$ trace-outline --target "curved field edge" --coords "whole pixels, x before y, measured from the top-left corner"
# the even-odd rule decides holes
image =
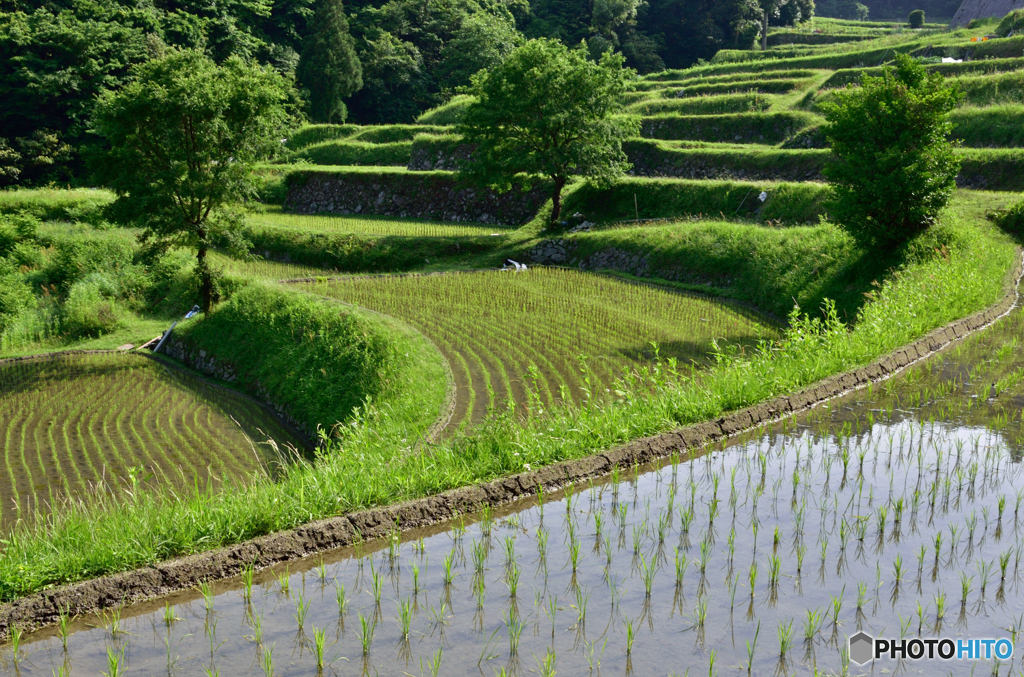
[[[437,348],[418,332],[395,319],[276,286],[249,283],[205,318],[199,317],[179,325],[172,338],[176,352],[185,362],[210,371],[218,369],[208,361],[211,357],[227,366],[239,387],[272,404],[315,439],[340,435],[338,425],[346,425],[369,405],[409,438],[423,435],[438,420],[449,396],[447,365]]]
[[[28,626],[55,622],[59,605],[72,604],[78,614],[118,600],[129,601],[188,587],[205,578],[235,575],[246,562],[263,566],[342,544],[345,538],[373,538],[400,526],[436,521],[467,509],[453,503],[452,495],[500,502],[542,483],[566,481],[568,466],[581,477],[627,462],[630,454],[613,450],[619,444],[671,431],[684,431],[633,444],[639,461],[672,452],[690,437],[695,442],[733,432],[837,394],[865,379],[883,376],[994,319],[1016,299],[1006,280],[1020,254],[1011,241],[989,225],[951,217],[938,229],[946,246],[932,255],[908,263],[875,289],[852,332],[837,321],[796,320],[783,341],[745,356],[725,356],[696,382],[662,364],[635,377],[617,401],[556,410],[544,417],[520,422],[510,416],[492,419],[474,435],[452,439],[418,454],[389,417],[369,409],[312,464],[294,464],[278,482],[260,481],[207,495],[158,496],[142,493],[117,506],[99,502],[63,512],[35,525],[21,524],[10,533],[0,557],[0,593],[6,601],[45,591],[0,609],[0,633],[13,622]],[[62,584],[131,570],[135,572],[51,591]],[[429,496],[435,497],[397,509],[361,510]],[[934,333],[929,331],[997,303],[987,311]],[[782,401],[772,399],[810,386],[818,385]],[[927,334],[926,340],[875,361]],[[350,516],[313,525],[309,522],[341,515]],[[651,394],[642,398],[631,395],[642,387]],[[854,368],[854,374],[819,382]],[[423,505],[435,506],[435,513],[424,512]]]

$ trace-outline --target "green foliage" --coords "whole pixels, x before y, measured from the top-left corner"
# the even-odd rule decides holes
[[[708,96],[697,96],[684,98],[648,100],[633,104],[627,107],[628,112],[644,115],[655,115],[665,113],[672,113],[680,115],[706,115],[723,114],[758,111],[764,111],[771,107],[771,101],[768,97],[755,93]]]
[[[63,308],[63,313],[60,324],[62,334],[69,339],[96,337],[111,333],[125,324],[125,311],[114,298],[116,291],[111,281],[101,273],[95,273],[71,286]]]
[[[17,316],[35,305],[35,298],[30,288],[22,276],[17,274],[17,270],[13,262],[0,256],[0,337],[4,333],[7,327]],[[0,228],[0,238],[4,238],[4,231]]]
[[[583,219],[596,223],[625,222],[635,219],[671,219],[675,217],[746,218],[790,224],[816,223],[822,214],[826,190],[818,183],[758,183],[734,181],[699,181],[675,179],[658,179],[625,177],[604,188],[584,183],[566,195],[565,208],[567,213],[581,213]],[[763,191],[767,194],[763,202],[758,198]]]
[[[308,146],[294,153],[290,159],[297,160],[304,160],[317,165],[362,165],[375,166],[388,165],[405,167],[409,162],[412,146],[412,141],[400,141],[392,143],[365,143],[346,140],[342,141],[329,141]]]
[[[825,297],[839,300],[841,316],[852,319],[863,300],[863,292],[869,285],[873,274],[882,272],[875,268],[866,272],[853,239],[832,224],[778,228],[714,220],[701,220],[602,230],[569,235],[575,261],[585,261],[603,251],[622,251],[646,256],[648,276],[670,281],[688,288],[746,301],[779,317],[785,317],[796,303],[809,310],[819,307]],[[850,279],[858,272],[864,273],[864,279]],[[856,291],[843,291],[847,286]]]
[[[339,432],[331,429],[339,422],[344,423],[371,401],[382,407],[394,406],[393,415],[414,434],[424,429],[437,415],[444,388],[443,372],[438,374],[439,356],[424,358],[423,349],[408,331],[378,316],[370,316],[351,307],[326,302],[300,293],[253,284],[245,287],[207,316],[179,325],[181,339],[233,365],[242,385],[286,407],[290,415],[314,432],[320,426],[331,438]],[[428,393],[427,403],[403,404],[400,400],[409,396],[407,376],[417,360],[432,361],[433,376],[441,382],[416,384]]]
[[[429,110],[419,116],[416,120],[417,123],[435,125],[455,125],[461,122],[465,110],[475,101],[474,97],[467,95],[459,95],[454,97],[447,103]]]
[[[912,58],[899,54],[894,68],[887,68],[881,78],[863,77],[859,89],[850,88],[838,93],[833,101],[821,104],[827,117],[823,130],[836,158],[824,169],[836,196],[829,210],[838,221],[858,237],[877,242],[903,241],[931,225],[952,194],[960,164],[948,137],[952,127],[947,115],[959,101],[959,93],[945,83],[941,75],[928,72]]]
[[[925,23],[925,14],[924,10],[918,9],[910,12],[908,19],[909,26],[913,29],[918,29],[923,27]]]
[[[641,122],[642,137],[671,140],[696,140],[712,142],[734,142],[772,144],[781,143],[803,130],[820,122],[820,116],[801,111],[785,111],[781,112],[759,112],[712,115],[662,115],[643,118]]]
[[[441,49],[440,62],[436,75],[443,92],[453,92],[459,87],[468,84],[472,76],[482,69],[489,69],[499,64],[510,53],[524,42],[523,36],[516,30],[515,23],[510,15],[479,12],[468,16],[461,24],[451,40]]]
[[[1024,200],[1013,205],[1007,209],[996,212],[990,215],[1000,228],[1019,237],[1024,236]]]
[[[67,179],[73,157],[64,142],[80,143],[84,138],[97,96],[107,90],[121,86],[128,80],[130,68],[148,59],[142,11],[116,10],[108,6],[81,13],[68,9],[39,8],[32,11],[5,11],[0,14],[0,90],[4,96],[4,104],[0,109],[0,138],[5,138],[18,153],[19,184]],[[126,12],[129,17],[115,18],[117,11]]]
[[[967,146],[978,148],[1017,148],[1024,147],[1024,104],[1000,104],[982,108],[970,107],[959,108],[951,113],[950,118],[953,125],[952,137]]]
[[[345,125],[304,125],[293,132],[289,137],[286,147],[291,150],[301,149],[307,146],[326,141],[345,139],[357,133],[363,128],[357,125],[347,124]]]
[[[1008,13],[1000,22],[996,29],[995,33],[1001,37],[1008,37],[1011,33],[1018,33],[1024,29],[1024,9],[1017,9]]]
[[[318,0],[315,13],[310,20],[310,28],[296,71],[297,82],[303,87],[308,104],[310,117],[318,123],[343,123],[347,115],[347,110],[342,100],[362,87],[362,67],[356,54],[354,42],[348,31],[348,24],[342,0]]]
[[[570,50],[554,40],[532,40],[511,54],[508,59],[488,73],[482,73],[474,79],[474,92],[479,99],[466,110],[458,130],[475,149],[463,172],[473,180],[499,189],[509,189],[514,180],[532,184],[534,175],[549,179],[554,183],[552,222],[559,221],[561,191],[572,174],[604,181],[621,174],[628,166],[621,148],[622,139],[637,132],[637,120],[631,117],[615,117],[620,105],[618,101],[630,71],[622,69],[622,57],[606,53],[598,64],[590,61],[581,50]]]
[[[545,416],[523,419],[517,412],[496,418],[471,436],[461,436],[414,451],[407,430],[393,426],[387,412],[371,411],[353,422],[347,435],[325,451],[316,464],[293,464],[275,481],[258,481],[208,494],[140,492],[118,502],[99,497],[71,505],[47,520],[18,522],[0,556],[0,596],[6,601],[68,582],[144,566],[371,506],[390,504],[523,471],[526,462],[533,468],[606,450],[624,442],[721,416],[725,411],[760,402],[813,383],[833,373],[863,365],[938,326],[989,305],[998,297],[1017,253],[1013,245],[970,222],[951,222],[949,255],[912,260],[891,278],[879,284],[852,329],[831,313],[825,322],[795,317],[797,324],[778,346],[748,355],[732,355],[696,380],[673,378],[664,367],[642,383],[632,383],[624,398],[577,408],[558,409]]]
[[[227,208],[254,195],[253,167],[257,161],[275,153],[289,119],[286,105],[291,94],[290,85],[272,69],[251,65],[233,56],[220,66],[197,51],[181,51],[138,67],[133,82],[117,93],[104,96],[98,105],[94,127],[108,145],[96,156],[94,165],[98,178],[118,194],[112,210],[118,220],[143,226],[143,238],[157,247],[182,246],[197,249],[197,271],[201,280],[203,309],[208,312],[214,299],[213,275],[204,259],[213,234],[230,232],[234,222]]]
[[[106,190],[88,189],[73,189],[69,190],[52,188],[30,189],[22,188],[0,191],[0,214],[15,214],[30,215],[42,220],[54,220],[77,221],[98,225],[104,221],[103,213],[105,209],[114,199],[114,195]]]

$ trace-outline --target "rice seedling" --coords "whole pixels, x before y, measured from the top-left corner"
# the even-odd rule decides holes
[[[263,612],[258,612],[260,613],[251,614],[249,618],[249,624],[253,631],[253,635],[251,637],[251,641],[258,645],[263,644]]]
[[[679,346],[670,356],[682,363],[707,357],[704,347],[715,337],[774,335],[777,330],[747,317],[728,306],[667,291],[573,271],[540,268],[515,276],[492,272],[404,277],[362,277],[308,284],[306,289],[405,320],[424,333],[444,351],[461,356],[453,365],[457,381],[470,384],[475,400],[487,403],[490,410],[502,410],[505,402],[514,401],[517,409],[527,407],[525,396],[512,387],[509,375],[521,373],[513,354],[530,353],[535,364],[551,365],[541,374],[546,385],[540,396],[544,406],[551,404],[564,385],[571,398],[581,403],[589,393],[602,393],[613,388],[615,375],[646,361],[644,351],[635,350],[637,345]],[[586,377],[572,363],[578,354],[603,355],[609,367]],[[457,426],[473,415],[467,406],[457,411],[451,425]],[[485,377],[467,366],[475,364],[494,364]],[[574,336],[574,351],[561,350],[565,336]],[[513,349],[486,353],[485,345],[508,345]],[[500,328],[489,320],[494,317],[509,318]],[[635,308],[644,308],[643,321],[637,319]],[[556,310],[549,300],[560,299]]]
[[[634,625],[634,620],[625,617],[623,621],[626,634],[626,655],[631,657],[633,645],[635,641],[637,628]]]
[[[259,655],[260,665],[263,670],[265,677],[274,677],[275,673],[274,661],[273,654],[274,646],[273,644],[269,646],[263,646]]]
[[[513,563],[507,570],[505,576],[505,581],[509,591],[509,597],[514,600],[517,596],[518,585],[520,580],[521,570],[517,564]]]
[[[760,629],[760,622],[759,620],[752,640],[746,640],[747,664],[747,669],[748,677],[751,673],[754,655],[755,655]]]
[[[510,609],[504,620],[508,634],[509,646],[509,653],[513,656],[517,654],[522,633],[525,627],[525,623]]]
[[[451,551],[446,557],[443,563],[443,581],[446,586],[450,586],[453,583],[454,577],[452,570],[454,557],[454,551]],[[377,596],[376,587],[375,588],[375,599]],[[376,586],[376,580],[374,585]]]
[[[213,609],[214,596],[213,593],[212,588],[209,582],[204,580],[199,583],[199,588],[204,600],[204,607],[207,613],[212,613]]]
[[[780,658],[785,657],[792,645],[793,635],[793,620],[791,619],[786,623],[779,621],[777,630],[779,645],[779,654]]]
[[[376,621],[371,617],[366,617],[360,612],[358,615],[359,624],[358,629],[359,639],[363,656],[368,656],[372,645],[373,638],[376,628]]]
[[[824,614],[818,609],[807,609],[804,621],[804,627],[803,631],[805,641],[810,642],[815,638],[819,631],[824,620]]]
[[[641,554],[641,559],[640,568],[645,590],[645,596],[650,599],[655,573],[656,575],[657,567],[656,562],[653,561],[649,562]]]
[[[344,616],[348,606],[349,601],[347,598],[344,584],[335,584],[335,595],[339,616]]]
[[[407,600],[400,600],[398,604],[398,618],[401,629],[401,638],[408,641],[409,637],[413,608],[411,601]]]
[[[380,603],[383,585],[383,577],[376,569],[371,566],[371,581],[373,597],[375,605],[379,606]]]
[[[73,620],[67,606],[60,607],[57,626],[58,635],[61,641],[62,649],[66,654],[67,650],[68,638],[70,634],[70,627]],[[13,636],[16,625],[12,625],[11,632],[11,636]]]
[[[251,600],[254,580],[255,568],[251,563],[242,568],[241,577],[243,585],[243,597],[246,601]]]
[[[569,545],[569,554],[571,566],[574,573],[578,570],[580,554],[581,542],[577,538],[572,538]]]
[[[254,472],[263,472],[265,456],[255,456],[246,439],[273,439],[283,448],[289,445],[302,449],[305,445],[256,402],[135,354],[63,354],[49,359],[0,364],[0,409],[6,413],[0,424],[0,438],[5,440],[3,499],[0,516],[7,523],[26,511],[46,512],[64,499],[88,496],[95,486],[107,486],[122,494],[136,493],[147,481],[178,490],[193,490],[193,476],[201,492],[224,481],[245,480]]]
[[[286,567],[285,571],[279,574],[278,575],[277,580],[280,592],[286,596],[290,594],[290,576],[289,567]]]
[[[297,623],[297,627],[299,632],[303,630],[305,621],[311,601],[305,600],[301,592],[296,602],[296,608],[294,613],[294,617]]]
[[[16,666],[18,665],[21,659],[20,650],[21,643],[23,636],[23,630],[16,624],[11,624],[9,632],[9,636],[13,660]]]
[[[121,677],[125,674],[127,667],[124,655],[124,648],[115,651],[114,647],[107,647],[106,651],[107,663],[107,671],[103,672],[104,677]]]

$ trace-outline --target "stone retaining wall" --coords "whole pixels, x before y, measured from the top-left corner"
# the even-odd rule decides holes
[[[286,211],[311,214],[320,213],[350,215],[356,214],[491,224],[521,225],[531,219],[550,195],[544,186],[539,186],[529,191],[515,189],[501,194],[460,181],[453,175],[440,173],[303,171],[290,175],[288,193],[284,206]]]
[[[643,438],[582,459],[557,463],[543,468],[394,505],[360,511],[315,522],[220,549],[101,578],[89,580],[38,593],[0,607],[0,635],[6,636],[13,623],[25,630],[56,623],[62,608],[76,615],[149,599],[197,586],[200,581],[236,576],[250,563],[260,568],[364,540],[386,537],[394,529],[406,530],[431,525],[492,506],[535,495],[539,488],[549,491],[620,468],[651,462],[672,454],[698,450],[703,446],[806,409],[896,373],[1003,317],[1015,306],[1022,267],[1019,259],[1002,299],[987,309],[942,327],[868,365],[827,378],[800,391],[730,413],[719,418],[650,437]]]

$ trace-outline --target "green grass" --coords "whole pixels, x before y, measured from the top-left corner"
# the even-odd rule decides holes
[[[683,178],[742,178],[757,180],[803,181],[820,180],[822,168],[829,155],[829,151],[821,149],[791,150],[762,145],[734,146],[708,146],[693,148],[674,146],[668,143],[648,140],[632,140],[624,143],[623,147],[633,167],[633,174],[645,176],[677,176]]]
[[[666,140],[689,139],[707,141],[773,144],[781,143],[802,130],[819,122],[820,118],[814,114],[798,111],[761,112],[699,116],[667,115],[647,117],[642,119],[641,135],[646,138]]]
[[[47,512],[50,506],[86,493],[98,486],[115,493],[134,471],[150,490],[163,491],[215,484],[227,479],[242,480],[282,460],[264,442],[270,435],[283,451],[288,445],[302,449],[305,445],[281,427],[268,413],[252,401],[136,355],[102,354],[94,355],[68,355],[51,359],[0,363],[0,439],[4,440],[0,493],[3,522],[10,524],[19,516]]]
[[[415,122],[425,125],[438,125],[447,126],[454,125],[461,121],[461,118],[464,111],[473,101],[474,97],[467,95],[459,95],[454,97],[447,103],[429,110],[420,115]]]
[[[0,190],[0,214],[8,214],[22,212],[28,212],[43,220],[57,220],[94,222],[102,219],[101,210],[114,200],[114,194],[105,190],[82,188],[75,189],[45,188],[28,189],[27,188]]]
[[[764,310],[785,317],[795,301],[802,307],[817,308],[825,297],[837,300],[844,317],[852,317],[863,299],[862,291],[870,286],[871,278],[884,276],[885,266],[868,265],[849,237],[840,229],[830,224],[776,228],[757,225],[706,220],[637,227],[626,227],[565,235],[572,257],[568,263],[573,267],[584,261],[589,269],[595,256],[607,251],[621,251],[642,256],[646,259],[645,277],[667,280],[722,296],[745,300]]]
[[[389,143],[370,143],[346,140],[336,140],[323,142],[307,146],[296,151],[289,157],[289,161],[303,161],[318,165],[407,166],[412,146],[412,141],[400,141]]]
[[[294,132],[287,141],[286,147],[291,150],[295,150],[325,142],[348,138],[362,129],[359,125],[351,124],[336,125],[332,124],[314,124],[303,126]]]
[[[264,228],[268,227],[309,232],[359,234],[386,236],[404,236],[424,238],[436,237],[485,236],[504,233],[509,227],[497,225],[491,226],[456,222],[450,223],[422,220],[379,217],[342,216],[321,214],[313,215],[283,213],[278,207],[268,207],[264,212],[247,215],[247,223],[253,228]]]
[[[1017,148],[1024,147],[1024,103],[992,105],[984,108],[967,107],[954,110],[950,116],[954,126],[952,137],[962,142],[965,146],[980,148]]]
[[[102,496],[36,523],[17,525],[0,555],[0,598],[13,599],[53,585],[132,568],[223,545],[352,510],[427,495],[565,459],[578,458],[631,439],[718,416],[723,412],[785,393],[836,372],[865,363],[939,325],[990,304],[1000,295],[1005,277],[1017,255],[1014,245],[990,226],[955,209],[945,216],[943,224],[910,246],[904,263],[873,290],[852,331],[839,325],[797,326],[775,349],[724,359],[694,381],[664,365],[642,379],[620,384],[623,396],[609,401],[592,400],[587,406],[557,409],[540,418],[498,417],[470,436],[459,436],[424,451],[414,450],[404,430],[391,425],[387,413],[370,412],[314,464],[292,465],[277,482],[261,481],[200,495],[172,495],[143,492],[117,505]]]
[[[621,179],[608,187],[599,188],[585,182],[566,195],[564,207],[567,214],[581,213],[584,219],[597,223],[623,222],[638,219],[665,219],[683,217],[715,217],[751,219],[789,224],[816,223],[822,213],[826,191],[824,185],[809,183],[795,183],[724,181],[699,181],[672,179],[630,178]],[[762,192],[767,193],[765,201],[758,199]]]
[[[369,400],[386,409],[395,423],[412,435],[421,434],[436,420],[446,393],[446,378],[439,354],[422,337],[398,322],[280,288],[250,284],[208,315],[180,323],[175,337],[235,367],[239,385],[280,405],[309,432],[320,428],[330,435],[335,424],[347,422]]]
[[[627,112],[643,115],[654,115],[666,113],[674,113],[680,115],[709,115],[733,113],[764,111],[770,108],[772,104],[770,97],[754,93],[752,94],[737,94],[698,96],[690,96],[683,98],[670,98],[639,102],[626,107]]]
[[[405,320],[428,336],[444,353],[452,367],[459,394],[451,426],[479,422],[489,413],[515,403],[517,409],[531,406],[526,392],[533,380],[539,400],[536,406],[547,407],[564,399],[603,395],[623,372],[650,359],[651,341],[661,345],[662,356],[676,358],[683,364],[706,361],[712,338],[749,344],[757,337],[773,338],[775,331],[749,314],[706,299],[570,270],[537,268],[526,272],[492,272],[413,276],[356,277],[307,285],[308,290]]]

